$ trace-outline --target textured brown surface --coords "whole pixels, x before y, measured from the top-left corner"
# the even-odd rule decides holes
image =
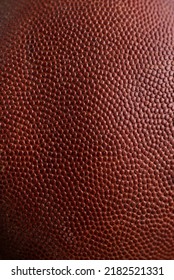
[[[174,259],[174,136],[174,4],[174,0],[66,0],[0,0],[0,42],[2,106],[2,134],[0,208],[0,250],[3,258],[23,259]]]

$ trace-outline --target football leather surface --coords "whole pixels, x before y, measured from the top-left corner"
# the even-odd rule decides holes
[[[0,197],[0,254],[3,259],[174,259],[174,0],[0,0],[0,77],[2,116],[1,134]]]

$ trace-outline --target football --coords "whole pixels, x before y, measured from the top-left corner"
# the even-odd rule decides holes
[[[0,175],[1,179],[0,196],[0,255],[2,259],[29,259],[83,260],[174,259],[174,0],[0,0],[0,8],[1,114],[1,155]]]

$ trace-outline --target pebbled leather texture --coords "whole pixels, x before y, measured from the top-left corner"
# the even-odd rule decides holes
[[[174,0],[8,0],[0,0],[0,41],[2,112],[0,214],[0,253],[3,259],[174,259],[174,113]]]

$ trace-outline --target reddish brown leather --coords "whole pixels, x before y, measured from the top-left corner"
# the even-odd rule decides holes
[[[1,0],[0,4],[1,16],[0,30],[2,113],[2,152],[0,202],[0,246],[2,258],[11,259],[174,259],[174,127],[173,123],[174,113],[174,0],[24,0]]]

